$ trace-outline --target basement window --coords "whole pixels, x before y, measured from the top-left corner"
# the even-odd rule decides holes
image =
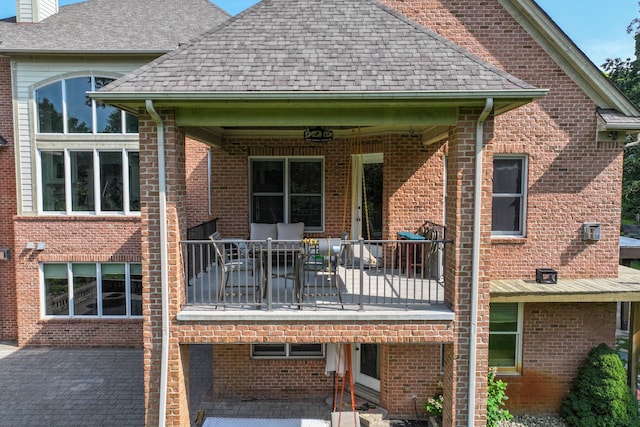
[[[252,344],[251,349],[251,358],[324,358],[324,344],[282,344]]]

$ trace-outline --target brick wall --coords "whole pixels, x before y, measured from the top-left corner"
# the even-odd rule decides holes
[[[17,212],[16,193],[16,179],[13,128],[13,109],[11,79],[10,60],[5,57],[0,59],[0,135],[8,142],[8,146],[0,148],[0,174],[2,181],[0,188],[0,247],[11,248],[13,260],[7,261],[0,261],[0,340],[17,340],[17,314],[15,276],[15,257],[13,241],[14,236],[13,219]]]
[[[16,269],[18,313],[18,345],[75,346],[115,346],[138,347],[142,346],[142,319],[109,319],[55,318],[43,319],[40,307],[41,281],[39,265],[43,262],[140,262],[140,218],[56,217],[16,217],[15,224]],[[27,242],[44,242],[47,248],[42,251],[25,249]]]
[[[251,345],[244,345],[213,345],[213,399],[292,399],[303,400],[307,398],[330,397],[333,393],[333,376],[325,376],[325,359],[254,359],[250,357]]]
[[[605,343],[615,348],[615,331],[612,327],[615,323],[616,303],[528,303],[524,305],[522,372],[522,376],[502,376],[501,379],[508,383],[507,394],[509,398],[505,407],[514,413],[549,412],[553,413],[558,411],[565,396],[570,390],[572,382],[577,372],[578,366],[582,364],[590,350],[601,343]]]
[[[209,169],[208,158],[209,148],[205,145],[201,143],[187,138],[185,142],[185,149],[188,154],[185,162],[187,182],[187,203],[189,207],[187,211],[187,226],[191,227],[207,221],[214,218],[209,215],[209,197],[207,192],[210,187],[208,183],[209,175]]]
[[[492,149],[493,153],[516,153],[529,155],[527,239],[493,239],[491,278],[533,278],[537,267],[557,268],[561,278],[617,276],[619,223],[621,198],[622,147],[596,144],[596,107],[579,88],[495,0],[484,1],[480,8],[476,2],[461,0],[382,0],[388,5],[491,63],[537,87],[550,89],[548,96],[534,103],[497,117],[495,121],[495,136]],[[602,223],[602,241],[595,243],[584,243],[581,238],[581,224],[590,221]]]
[[[234,139],[226,141],[222,148],[213,149],[213,167],[212,190],[214,217],[219,217],[218,226],[223,236],[247,237],[249,228],[249,156],[324,156],[325,165],[325,236],[340,236],[344,230],[349,231],[351,224],[351,204],[350,155],[356,153],[384,153],[383,178],[383,191],[385,202],[383,209],[383,238],[395,238],[396,231],[407,230],[416,231],[425,220],[442,223],[444,154],[443,146],[423,147],[420,139],[399,135],[385,135],[380,137],[338,138],[331,142],[321,145],[307,143],[299,139]]]

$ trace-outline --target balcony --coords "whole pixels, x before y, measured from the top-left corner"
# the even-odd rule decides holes
[[[191,240],[182,242],[186,284],[183,312],[196,311],[220,312],[258,310],[271,312],[294,311],[328,311],[336,313],[396,311],[444,311],[444,284],[443,264],[448,240],[346,240],[321,238],[296,241],[223,239],[215,240]]]

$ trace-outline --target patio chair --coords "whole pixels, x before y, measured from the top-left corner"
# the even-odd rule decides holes
[[[218,301],[224,301],[227,294],[227,288],[230,275],[235,272],[245,272],[244,278],[251,276],[251,283],[237,284],[233,285],[234,287],[241,288],[248,290],[253,287],[255,302],[255,295],[259,293],[259,285],[253,278],[253,261],[246,252],[245,248],[238,244],[233,242],[221,240],[221,236],[219,232],[215,232],[209,236],[212,242],[215,254],[217,266],[221,273],[218,294]],[[242,292],[237,292],[236,296],[242,296]]]

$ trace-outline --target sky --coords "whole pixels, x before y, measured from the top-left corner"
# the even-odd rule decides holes
[[[633,57],[634,51],[634,40],[633,35],[626,32],[626,28],[633,19],[640,16],[638,0],[536,0],[547,13],[574,42],[596,65],[600,66],[609,58],[620,58],[624,59]],[[236,14],[256,3],[258,0],[210,0],[232,15]],[[15,16],[15,0],[0,0],[0,18]],[[83,0],[59,0],[60,5],[75,3]]]

